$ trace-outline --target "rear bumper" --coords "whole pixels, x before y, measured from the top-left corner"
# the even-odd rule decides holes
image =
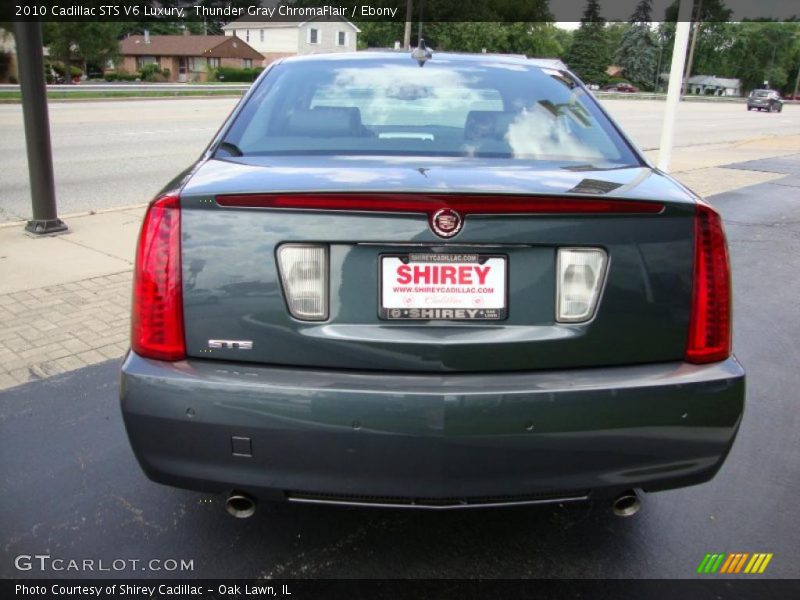
[[[130,352],[121,371],[121,405],[129,439],[142,468],[152,480],[171,485],[212,492],[236,489],[270,499],[323,500],[440,506],[581,498],[635,488],[651,491],[701,483],[714,477],[734,441],[744,407],[744,371],[735,359],[704,366],[675,363],[597,369],[495,374],[393,374],[265,367],[197,360],[170,363],[148,360]]]

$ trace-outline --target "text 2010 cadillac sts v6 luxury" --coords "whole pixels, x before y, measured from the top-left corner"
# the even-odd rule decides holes
[[[744,409],[744,371],[731,353],[731,308],[728,255],[720,217],[706,202],[648,163],[577,80],[559,64],[516,57],[363,53],[286,59],[270,66],[242,100],[199,161],[173,181],[148,207],[136,258],[131,349],[121,369],[121,403],[130,443],[145,473],[156,482],[229,495],[228,510],[239,517],[253,514],[255,499],[435,508],[512,505],[609,497],[621,515],[636,512],[636,493],[698,484],[714,477],[733,443]]]

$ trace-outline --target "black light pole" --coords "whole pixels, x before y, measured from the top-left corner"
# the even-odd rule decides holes
[[[16,22],[15,27],[19,77],[20,82],[32,204],[32,219],[27,222],[25,230],[35,234],[49,234],[68,230],[66,224],[58,218],[56,204],[49,122],[43,61],[41,24],[37,22]]]

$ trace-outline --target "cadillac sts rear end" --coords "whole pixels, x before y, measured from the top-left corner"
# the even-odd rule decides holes
[[[231,495],[227,508],[238,516],[252,515],[255,499],[426,508],[501,506],[616,497],[619,515],[636,511],[636,494],[704,483],[718,472],[734,441],[744,410],[744,371],[731,353],[731,291],[727,247],[719,215],[712,207],[647,162],[580,83],[559,65],[518,58],[435,54],[416,60],[405,53],[367,53],[288,59],[269,67],[238,106],[199,161],[151,203],[141,229],[134,281],[131,349],[121,370],[121,404],[129,439],[143,470],[154,482]]]

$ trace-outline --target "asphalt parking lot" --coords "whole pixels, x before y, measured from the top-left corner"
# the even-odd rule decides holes
[[[615,518],[605,503],[494,510],[414,512],[262,504],[253,519],[237,520],[226,515],[220,499],[149,483],[139,469],[127,443],[118,406],[116,360],[0,392],[0,469],[4,493],[0,495],[0,542],[2,546],[1,577],[76,577],[98,575],[91,572],[40,571],[19,572],[13,562],[21,554],[45,554],[66,559],[193,560],[193,570],[169,572],[171,577],[488,578],[546,577],[605,578],[691,578],[707,552],[774,552],[774,557],[763,577],[800,578],[800,521],[796,517],[796,500],[800,493],[800,412],[798,408],[800,341],[798,257],[800,248],[800,155],[790,158],[756,161],[742,168],[781,172],[787,177],[710,198],[726,219],[734,269],[735,351],[749,373],[747,407],[739,436],[725,465],[715,480],[701,486],[645,496],[642,511],[631,519]],[[162,577],[166,573],[127,566],[103,576]]]

